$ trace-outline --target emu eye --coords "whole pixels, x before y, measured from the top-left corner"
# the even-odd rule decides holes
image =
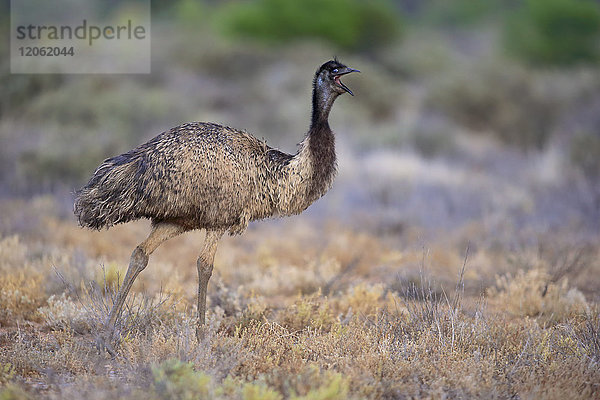
[[[338,68],[336,68],[331,71],[335,74],[339,73],[338,72]]]

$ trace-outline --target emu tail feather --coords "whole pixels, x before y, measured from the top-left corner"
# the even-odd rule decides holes
[[[76,192],[76,198],[74,204],[74,212],[81,226],[99,230],[103,228],[108,228],[115,224],[127,222],[137,218],[138,213],[135,208],[137,191],[135,185],[135,178],[139,171],[139,159],[131,152],[104,161],[96,170],[87,185]]]

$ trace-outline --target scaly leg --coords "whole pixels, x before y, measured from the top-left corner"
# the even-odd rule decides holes
[[[148,238],[135,248],[131,256],[130,263],[122,284],[119,290],[114,304],[109,315],[108,320],[104,326],[108,334],[108,345],[113,337],[116,321],[120,314],[127,295],[139,273],[147,266],[149,256],[163,242],[184,232],[186,230],[180,226],[164,223],[159,223],[153,226]]]
[[[211,231],[207,230],[204,244],[200,255],[197,261],[197,266],[199,278],[198,297],[198,325],[196,331],[196,335],[198,340],[202,339],[204,335],[204,330],[206,307],[207,288],[209,280],[212,274],[214,259],[217,248],[217,245],[224,232],[222,231]]]

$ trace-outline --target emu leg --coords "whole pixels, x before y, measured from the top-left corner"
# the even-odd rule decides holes
[[[165,241],[178,235],[185,230],[179,226],[164,223],[153,225],[152,230],[146,240],[136,247],[131,256],[130,263],[122,284],[119,290],[114,304],[112,308],[105,326],[108,333],[108,339],[111,340],[114,333],[115,324],[120,314],[127,295],[139,273],[147,266],[149,256],[157,247]]]
[[[206,307],[207,286],[212,273],[214,261],[214,257],[217,249],[217,245],[224,232],[220,231],[207,231],[205,241],[200,255],[197,261],[197,266],[199,278],[198,295],[198,325],[196,331],[196,335],[198,340],[202,339],[204,335],[204,330]]]

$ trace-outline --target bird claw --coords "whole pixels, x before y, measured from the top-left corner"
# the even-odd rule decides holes
[[[198,325],[196,329],[196,338],[199,343],[204,341],[207,335],[207,329],[206,325],[202,324],[203,325]]]
[[[102,354],[106,351],[112,358],[116,358],[117,354],[112,344],[112,335],[108,334],[100,334],[96,336],[95,344],[98,354]]]

